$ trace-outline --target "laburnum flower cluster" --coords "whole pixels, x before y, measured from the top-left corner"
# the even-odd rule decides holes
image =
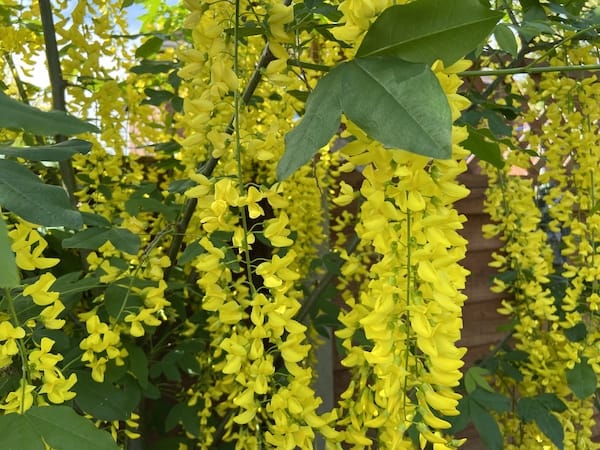
[[[573,391],[568,378],[569,371],[591,366],[592,373],[598,373],[597,331],[598,271],[597,267],[598,225],[597,191],[600,186],[597,175],[598,152],[593,149],[597,145],[598,107],[598,81],[595,75],[569,78],[554,73],[544,75],[539,83],[531,79],[513,87],[529,97],[529,112],[520,120],[532,128],[521,138],[520,144],[538,153],[542,161],[523,152],[509,151],[506,168],[502,171],[489,168],[490,186],[486,197],[487,210],[495,223],[485,226],[484,232],[489,236],[498,236],[503,242],[502,251],[496,254],[492,265],[501,271],[494,284],[494,290],[508,295],[500,311],[515,320],[513,335],[516,348],[526,355],[517,365],[522,379],[505,377],[497,381],[516,399],[547,393],[555,394],[567,407],[555,413],[564,429],[564,449],[597,449],[591,438],[594,421],[593,395],[582,398]],[[552,445],[534,423],[523,424],[516,416],[508,415],[501,418],[508,450]],[[551,61],[552,65],[590,63],[596,62],[589,47],[582,46],[559,52]],[[515,167],[526,169],[531,176],[525,177],[512,175],[508,172]]]
[[[90,153],[72,159],[81,189],[74,193],[85,224],[83,232],[49,229],[10,218],[10,236],[24,285],[6,292],[3,301],[10,306],[0,322],[0,369],[16,381],[0,405],[6,412],[23,412],[32,406],[74,401],[98,426],[109,429],[116,440],[135,438],[139,420],[147,431],[156,419],[147,415],[144,406],[174,404],[164,421],[179,427],[180,447],[209,449],[230,442],[238,449],[277,448],[312,448],[319,437],[331,448],[458,448],[462,442],[447,432],[451,424],[443,417],[457,415],[463,348],[458,346],[466,271],[459,263],[466,251],[466,241],[457,233],[465,219],[452,205],[469,193],[455,178],[465,170],[464,128],[452,128],[453,158],[439,162],[398,149],[386,149],[345,119],[333,145],[283,183],[275,180],[276,165],[283,152],[283,141],[303,107],[302,97],[323,74],[294,64],[301,60],[332,66],[352,56],[369,25],[391,2],[340,2],[341,26],[332,29],[339,43],[300,22],[294,6],[276,1],[205,3],[187,0],[182,32],[156,52],[156,61],[147,61],[148,45],[135,55],[123,36],[126,32],[120,1],[59,2],[56,29],[73,113],[96,122],[102,133],[85,137],[94,144]],[[325,255],[341,260],[339,288],[343,305],[337,337],[351,380],[337,404],[327,409],[316,391],[315,351],[319,341],[304,309],[323,281]],[[83,381],[120,396],[130,387],[142,398],[126,415],[93,414],[75,393]],[[432,67],[449,101],[454,121],[469,103],[457,93],[465,61],[447,68],[438,62]],[[170,150],[141,156],[126,153],[160,142]],[[151,105],[161,94],[172,99],[161,110]],[[132,69],[127,75],[113,71],[111,65]],[[161,35],[149,27],[146,43]],[[41,176],[54,174],[52,167],[40,167]],[[347,181],[351,175],[360,180],[354,189]],[[11,34],[5,46],[15,47]]]
[[[462,128],[453,129],[454,155],[457,160],[431,162],[427,158],[408,154],[401,150],[389,150],[372,141],[350,125],[347,129],[360,137],[340,150],[346,161],[345,170],[361,166],[364,179],[358,193],[362,200],[356,228],[363,250],[374,256],[357,294],[346,293],[347,310],[340,319],[344,327],[335,334],[342,339],[346,354],[341,364],[352,369],[352,381],[342,396],[338,423],[344,430],[342,440],[357,449],[377,445],[387,448],[413,448],[415,444],[409,437],[411,428],[416,429],[421,447],[430,442],[437,449],[456,448],[463,442],[443,433],[451,425],[440,417],[457,415],[460,395],[454,390],[459,384],[465,349],[456,346],[462,327],[461,311],[465,297],[461,292],[468,272],[457,263],[465,256],[466,242],[458,233],[464,220],[451,205],[468,194],[468,190],[456,182],[456,176],[465,170],[464,151],[458,144],[464,137]],[[455,93],[460,81],[453,73],[466,65],[461,63],[447,69],[437,62],[434,69],[455,110],[455,116],[469,103]],[[351,199],[347,185],[337,200],[341,205]]]
[[[7,288],[4,293],[4,302],[8,304],[8,313],[2,313],[0,325],[0,370],[6,373],[21,372],[17,387],[7,394],[0,406],[5,413],[16,412],[22,413],[35,405],[60,404],[76,396],[72,389],[78,379],[74,372],[66,376],[58,363],[64,360],[63,354],[51,352],[56,341],[45,336],[38,340],[32,338],[33,330],[58,330],[64,326],[65,321],[59,317],[66,308],[59,298],[59,293],[52,291],[52,286],[56,278],[49,272],[45,272],[15,295]],[[33,271],[37,269],[48,269],[59,263],[58,259],[45,257],[43,253],[47,246],[47,242],[37,230],[35,225],[21,221],[8,233],[12,241],[11,247],[15,254],[18,268],[24,271]],[[17,309],[17,305],[27,304],[26,309],[22,306]]]
[[[191,394],[203,399],[200,447],[208,448],[213,445],[215,412],[226,427],[220,439],[236,441],[236,448],[254,449],[266,444],[274,448],[311,448],[317,432],[332,438],[337,434],[329,424],[335,417],[330,414],[321,415],[316,412],[321,402],[313,388],[314,371],[309,361],[308,327],[295,319],[303,294],[299,282],[315,250],[315,244],[322,236],[318,225],[321,221],[320,194],[312,176],[299,177],[294,191],[274,183],[274,168],[281,151],[281,138],[290,125],[281,108],[293,115],[293,109],[281,102],[264,102],[259,109],[246,104],[236,112],[234,95],[239,95],[243,83],[253,76],[253,70],[264,44],[261,39],[253,39],[236,49],[227,34],[234,11],[233,4],[221,3],[208,10],[192,2],[186,2],[192,13],[184,25],[192,30],[194,48],[183,50],[181,56],[186,63],[178,74],[187,82],[190,94],[184,103],[183,125],[190,131],[182,142],[181,160],[192,172],[189,177],[197,184],[184,194],[197,202],[189,229],[198,230],[188,238],[202,249],[192,262],[200,292],[199,307],[208,314],[206,326],[210,336],[205,377]],[[274,3],[259,6],[255,13],[268,16],[270,50],[275,58],[264,69],[264,79],[254,94],[263,98],[283,83],[291,90],[301,82],[286,74],[288,51],[284,45],[294,40],[284,27],[293,20],[293,8]],[[194,173],[202,161],[211,158],[219,160],[211,177]],[[244,2],[242,9],[245,18],[247,6]],[[238,126],[234,134],[229,126]],[[209,379],[210,389],[204,388]]]

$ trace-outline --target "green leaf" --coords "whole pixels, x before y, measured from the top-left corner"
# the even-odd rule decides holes
[[[507,124],[503,115],[498,111],[491,109],[484,109],[482,116],[486,118],[488,123],[489,129],[493,135],[492,137],[508,136],[512,136],[512,128]]]
[[[580,322],[572,327],[564,330],[565,336],[572,342],[577,342],[581,341],[586,338],[587,334],[587,330],[586,326],[584,322]]]
[[[481,160],[489,163],[498,168],[502,168],[505,163],[501,153],[499,144],[496,142],[490,141],[485,135],[475,128],[470,125],[467,125],[467,129],[469,134],[468,138],[461,143],[461,146],[468,150]]]
[[[131,68],[130,72],[137,74],[143,74],[147,73],[150,74],[165,73],[177,67],[176,63],[168,61],[143,60],[140,64]]]
[[[286,149],[277,169],[278,179],[283,180],[312,158],[319,149],[327,144],[338,128],[342,112],[371,137],[389,147],[398,148],[429,157],[445,159],[451,157],[451,114],[447,99],[436,77],[426,65],[409,63],[393,57],[356,58],[335,68],[322,79],[309,97],[305,114],[300,124],[286,136]],[[348,93],[361,93],[361,95],[348,95]]]
[[[492,392],[485,390],[481,388],[476,388],[470,395],[470,399],[476,402],[481,406],[487,410],[493,410],[497,412],[505,412],[510,410],[511,403],[509,398],[501,394],[496,392]]]
[[[182,424],[185,430],[195,436],[200,435],[200,422],[195,409],[184,403],[178,403],[170,410],[165,420],[165,430],[168,431],[172,430],[178,423]]]
[[[17,265],[16,264],[15,255],[11,248],[11,240],[8,234],[8,229],[3,217],[0,214],[0,266],[3,270],[0,270],[0,288],[12,288],[20,286],[20,279]]]
[[[519,416],[523,421],[528,422],[535,421],[540,431],[546,435],[559,449],[563,449],[564,432],[562,426],[556,417],[552,413],[548,405],[558,406],[555,401],[550,399],[550,397],[545,397],[543,393],[542,395],[533,397],[525,397],[520,399],[517,406],[517,411]],[[556,400],[560,401],[557,397]]]
[[[295,90],[296,89],[291,89],[286,91],[287,94],[290,95],[300,101],[305,102],[307,101],[309,94],[307,91]]]
[[[107,220],[104,216],[98,214],[86,212],[81,212],[82,217],[85,224],[89,226],[105,227],[107,228],[111,226],[111,222]]]
[[[78,381],[74,388],[76,393],[75,402],[82,410],[101,420],[125,420],[129,419],[134,409],[138,406],[141,396],[140,391],[136,384],[135,380],[129,376],[125,376],[119,383],[109,383],[111,382],[98,383],[93,380],[87,372],[77,372]]]
[[[544,405],[538,398],[534,397],[524,397],[519,400],[517,406],[517,411],[518,415],[523,421],[528,422],[535,420],[536,416],[541,414],[545,414],[549,411]]]
[[[546,23],[544,18],[543,21],[523,21],[519,28],[519,32],[523,37],[527,41],[532,39],[532,38],[541,34],[545,34],[552,35],[555,31]]]
[[[597,377],[593,369],[586,359],[588,358],[582,358],[581,362],[577,363],[572,369],[568,369],[565,371],[567,383],[568,383],[569,387],[578,398],[583,400],[591,396],[596,391],[597,385]]]
[[[561,400],[560,400],[556,394],[550,393],[545,393],[535,396],[534,398],[547,409],[553,411],[560,412],[564,412],[567,408],[566,404]]]
[[[77,139],[72,139],[57,144],[31,147],[16,147],[0,145],[0,154],[11,157],[18,157],[33,161],[61,161],[66,160],[77,153],[86,154],[91,150],[92,144],[86,141]]]
[[[178,259],[178,263],[184,265],[191,261],[196,257],[206,252],[206,250],[196,241],[195,241],[188,244]]]
[[[541,432],[545,434],[554,444],[559,450],[562,450],[564,447],[564,432],[562,424],[560,422],[551,412],[547,411],[545,414],[541,414],[535,417],[535,421],[537,425]]]
[[[143,92],[149,97],[141,102],[144,104],[150,104],[155,106],[159,106],[164,103],[172,99],[175,95],[174,93],[166,90],[158,90],[147,88]]]
[[[89,275],[85,278],[81,278],[82,274],[81,272],[71,272],[58,277],[57,280],[51,285],[52,290],[61,293],[60,298],[68,310],[80,299],[83,292],[87,292],[99,286],[100,284],[99,280]]]
[[[20,164],[14,161],[0,159],[0,205],[26,220],[33,223],[49,227],[57,227],[64,226],[68,228],[79,229],[83,224],[81,214],[72,207],[65,191],[57,186],[44,184],[36,175]]]
[[[96,127],[64,112],[55,110],[51,111],[43,111],[26,104],[16,101],[0,91],[0,128],[5,128],[20,129],[33,134],[43,136],[66,135],[72,135],[87,132],[99,132],[100,130]]]
[[[498,424],[490,414],[476,402],[470,400],[469,405],[472,421],[479,434],[481,439],[488,450],[503,450],[503,439]]]
[[[364,98],[358,95],[345,95],[342,99],[343,112],[371,137],[390,147],[397,147],[415,153],[434,158],[447,159],[451,157],[451,113],[447,98],[433,72],[426,65],[409,63],[394,58],[380,57],[356,59],[346,65],[346,74],[344,78],[344,92],[365,92]]]
[[[137,308],[143,304],[143,303],[139,295],[131,292],[128,286],[120,285],[114,282],[106,288],[104,299],[104,304],[107,311],[110,315],[118,319],[123,316],[124,313]]]
[[[516,57],[518,53],[518,45],[514,34],[509,26],[500,22],[496,27],[494,31],[494,36],[500,48],[510,54],[511,56]]]
[[[0,428],[2,432],[1,440],[3,450],[41,450],[45,448],[44,441],[54,450],[80,450],[84,448],[88,450],[118,450],[119,448],[108,433],[97,428],[90,421],[79,415],[72,409],[66,406],[53,406],[43,407],[32,407],[23,414],[11,414],[0,416]]]
[[[142,389],[146,389],[149,383],[148,378],[149,371],[148,366],[148,359],[144,351],[139,347],[131,344],[126,346],[128,353],[127,361],[132,374],[135,376]]]
[[[8,450],[44,450],[45,448],[40,433],[25,417],[25,415],[16,414],[0,415],[0,429],[2,432],[1,440],[3,449]]]
[[[161,48],[163,44],[163,39],[155,36],[152,36],[144,42],[141,46],[136,49],[135,54],[135,58],[147,58],[153,55],[158,52]]]
[[[493,388],[489,384],[487,380],[483,377],[490,374],[489,370],[481,367],[474,366],[469,368],[465,375],[464,381],[465,383],[465,387],[468,393],[472,393],[478,386],[490,392],[493,392]]]
[[[109,240],[115,248],[129,254],[137,254],[141,243],[139,236],[129,230],[122,228],[111,228],[91,227],[76,233],[70,237],[63,240],[62,243],[63,248],[79,248],[96,250]]]
[[[459,401],[457,407],[459,413],[458,415],[446,416],[442,418],[447,421],[451,424],[451,428],[447,432],[451,434],[456,434],[458,433],[467,427],[471,420],[470,402],[468,397],[462,397]]]
[[[477,0],[418,0],[407,4],[391,6],[385,10],[369,28],[356,54],[357,58],[375,55],[392,55],[408,61],[430,64],[441,58],[447,67],[471,51],[490,34],[503,14],[486,8]]]
[[[306,112],[301,122],[285,136],[285,152],[278,164],[277,171],[277,179],[283,180],[309,161],[320,148],[326,145],[339,128],[342,110],[341,102],[342,92],[341,93],[343,72],[336,68],[320,79],[315,88],[309,96],[306,106]]]

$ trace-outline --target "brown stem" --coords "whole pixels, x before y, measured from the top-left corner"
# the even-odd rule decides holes
[[[52,94],[52,108],[55,110],[66,111],[65,90],[66,84],[63,78],[62,73],[57,45],[55,28],[53,18],[50,0],[39,0],[39,5],[43,31],[48,69]],[[59,162],[60,171],[64,188],[73,206],[77,204],[77,199],[75,195],[76,185],[74,170],[70,160]],[[66,136],[55,136],[56,142],[61,142],[66,140]]]

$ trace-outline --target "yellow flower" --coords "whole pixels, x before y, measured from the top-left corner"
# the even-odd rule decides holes
[[[15,253],[17,266],[24,270],[46,269],[54,266],[61,261],[57,258],[46,258],[42,256],[43,252],[47,246],[46,242],[37,231],[27,224],[22,222],[16,225],[15,229],[8,233],[12,240],[11,248]]]
[[[63,359],[62,355],[51,354],[50,351],[55,343],[51,338],[43,337],[40,344],[40,348],[38,350],[34,350],[29,353],[28,358],[31,368],[38,371],[52,371],[55,367],[57,363]]]
[[[355,197],[353,189],[350,185],[343,181],[341,181],[340,186],[340,192],[339,196],[333,199],[334,203],[339,206],[347,206],[353,201]]]
[[[264,215],[264,209],[258,204],[264,197],[262,193],[252,185],[248,190],[247,195],[244,200],[246,205],[248,209],[248,214],[250,218],[254,219]]]
[[[35,390],[35,386],[27,384],[25,380],[21,379],[19,388],[15,391],[10,392],[6,397],[4,404],[0,405],[0,409],[4,409],[5,414],[12,413],[21,413],[26,411],[33,406],[34,401],[32,392]]]
[[[30,295],[36,305],[45,306],[49,305],[58,300],[58,292],[50,292],[49,289],[56,280],[56,278],[50,272],[46,272],[34,283],[23,289],[23,295]]]
[[[0,346],[0,356],[10,356],[18,354],[18,347],[15,339],[21,339],[25,337],[25,330],[19,326],[15,327],[8,321],[2,321],[0,324],[0,341],[7,341]]]
[[[263,277],[265,286],[271,288],[278,288],[283,286],[285,281],[292,281],[297,279],[301,276],[297,272],[288,268],[288,265],[294,260],[296,253],[291,249],[282,259],[278,255],[274,255],[271,261],[261,263],[256,269],[256,274],[257,274]]]
[[[294,20],[294,13],[292,5],[287,6],[277,3],[272,6],[268,16],[268,23],[272,34],[275,39],[284,42],[289,41],[290,37],[285,30],[284,26]]]
[[[161,321],[153,315],[153,310],[144,308],[143,308],[136,314],[129,314],[124,318],[125,322],[131,322],[130,334],[135,337],[139,337],[145,335],[145,330],[141,323],[151,326],[157,326],[161,324]]]
[[[40,393],[45,393],[49,401],[56,404],[63,403],[75,397],[75,393],[70,391],[77,381],[76,374],[72,373],[67,380],[65,379],[62,373],[58,370],[44,372],[43,383]]]
[[[292,245],[293,241],[287,237],[290,233],[290,231],[287,227],[289,223],[289,218],[285,212],[282,212],[277,218],[266,221],[266,226],[264,231],[264,235],[271,243],[274,247],[287,247]]]

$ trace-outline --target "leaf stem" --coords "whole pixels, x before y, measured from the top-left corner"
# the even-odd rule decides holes
[[[304,69],[308,69],[325,72],[329,72],[332,68],[332,67],[325,65],[306,62],[301,61],[297,59],[289,59],[286,63],[290,66],[294,66],[299,67]]]
[[[595,24],[580,30],[572,35],[566,37],[555,43],[546,51],[536,59],[530,63],[527,67],[531,67],[536,65],[550,55],[552,52],[565,43],[581,36],[589,31],[600,28],[600,24]]]
[[[237,167],[237,179],[239,192],[241,197],[247,196],[244,184],[243,175],[242,150],[240,128],[240,116],[241,100],[239,90],[237,87],[234,92],[234,113],[233,117],[234,137],[234,150]],[[252,261],[248,241],[248,219],[244,207],[241,208],[241,218],[243,234],[242,241],[242,247],[246,269],[246,274],[251,293],[254,297],[256,293],[256,288],[254,285],[252,275]],[[240,72],[239,67],[239,37],[240,15],[240,0],[235,0],[234,48],[234,70],[235,76],[239,79]]]
[[[532,74],[537,73],[560,72],[583,71],[593,71],[600,70],[600,64],[592,64],[588,65],[575,65],[557,66],[535,67],[529,67],[529,66],[492,70],[469,70],[457,73],[461,77],[492,76],[501,76],[519,74]]]
[[[31,384],[27,361],[27,354],[22,341],[19,339],[15,339],[21,361],[22,376],[21,379],[25,380],[26,384]],[[14,305],[14,300],[9,289],[4,287],[4,297],[6,300],[13,324],[15,327],[19,327],[20,325]],[[26,391],[26,386],[22,386],[22,395],[20,409],[20,413],[24,414],[24,402]]]
[[[411,218],[410,209],[407,208],[406,213],[406,231],[407,235],[406,242],[407,249],[406,258],[406,262],[407,266],[406,271],[406,331],[405,350],[404,371],[405,369],[403,384],[403,410],[404,420],[406,420],[407,414],[407,401],[409,365],[411,353],[410,354],[411,342],[411,318],[410,314],[411,302],[412,253],[411,222]]]

